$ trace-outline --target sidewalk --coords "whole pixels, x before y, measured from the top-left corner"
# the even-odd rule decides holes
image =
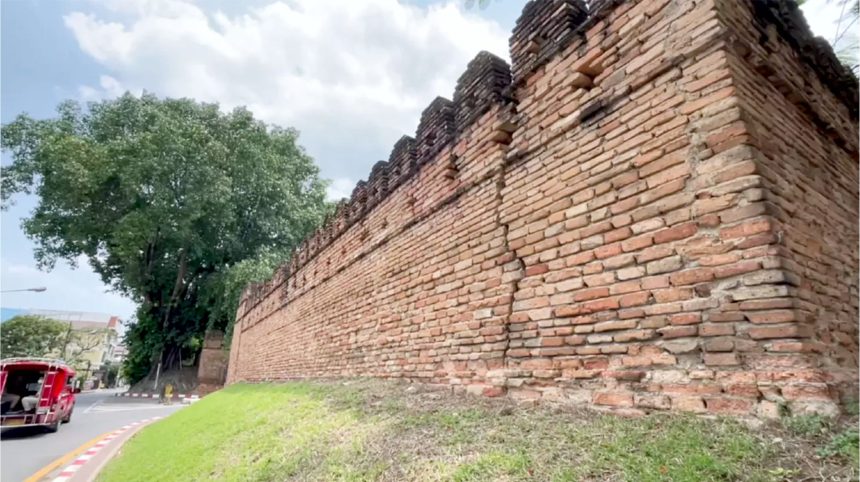
[[[94,445],[76,458],[68,465],[55,471],[40,480],[42,481],[63,482],[89,482],[95,480],[96,476],[109,460],[117,454],[125,443],[139,430],[162,417],[153,417],[126,425],[115,431],[105,436]]]

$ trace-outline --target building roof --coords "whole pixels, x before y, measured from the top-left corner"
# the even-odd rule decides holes
[[[108,328],[116,330],[119,326],[120,320],[118,316],[96,312],[90,312],[59,310],[29,309],[24,309],[4,308],[4,311],[13,312],[17,315],[26,315],[39,316],[65,322],[71,322],[73,329],[91,329]]]

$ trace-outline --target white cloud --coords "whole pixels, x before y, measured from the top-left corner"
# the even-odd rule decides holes
[[[88,86],[79,86],[79,94],[82,99],[87,101],[91,101],[117,97],[121,95],[129,89],[125,88],[117,79],[107,75],[100,75],[100,88],[95,88]],[[132,92],[138,95],[142,92],[138,90]]]
[[[278,1],[231,16],[219,11],[207,12],[197,5],[178,0],[136,0],[129,2],[106,1],[108,7],[122,13],[116,18],[102,18],[90,13],[74,12],[64,18],[82,50],[104,66],[112,75],[98,87],[84,86],[80,92],[87,97],[111,97],[123,89],[151,91],[161,95],[219,102],[225,109],[244,104],[265,121],[298,128],[302,133],[301,141],[318,161],[325,177],[356,179],[366,177],[373,162],[386,155],[400,135],[413,134],[421,111],[437,95],[451,96],[456,79],[476,53],[485,49],[507,58],[507,33],[497,24],[463,9],[459,0],[423,8],[401,4],[394,0],[308,0]]]
[[[326,198],[330,201],[338,201],[344,198],[349,198],[356,183],[350,179],[346,178],[337,178],[333,180],[326,190]]]
[[[15,263],[10,263],[8,264],[4,263],[5,270],[11,275],[22,276],[26,275],[31,276],[39,275],[40,271],[35,267],[23,264]]]

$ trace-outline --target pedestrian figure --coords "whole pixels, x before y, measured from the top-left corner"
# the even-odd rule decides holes
[[[165,385],[164,390],[164,403],[170,405],[172,402],[173,387],[172,384],[169,383]]]

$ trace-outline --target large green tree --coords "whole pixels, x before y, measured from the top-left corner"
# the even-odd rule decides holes
[[[62,350],[67,340],[69,332],[68,325],[59,321],[38,316],[18,315],[0,324],[0,357],[4,358],[13,357],[36,357],[57,356]]]
[[[217,105],[199,103],[186,99],[160,99],[147,93],[139,97],[127,94],[119,98],[81,106],[71,101],[59,105],[57,118],[37,120],[23,114],[2,127],[2,147],[12,154],[12,164],[1,169],[3,206],[18,192],[37,194],[39,203],[21,227],[36,243],[35,256],[41,267],[49,270],[59,258],[74,264],[82,255],[105,283],[139,303],[135,321],[127,333],[129,356],[125,371],[133,381],[142,378],[159,360],[167,367],[177,366],[184,347],[196,346],[205,328],[230,329],[240,292],[246,283],[270,275],[271,269],[320,223],[331,207],[325,202],[325,186],[315,165],[297,143],[297,131],[265,125],[243,107],[224,114]]]

